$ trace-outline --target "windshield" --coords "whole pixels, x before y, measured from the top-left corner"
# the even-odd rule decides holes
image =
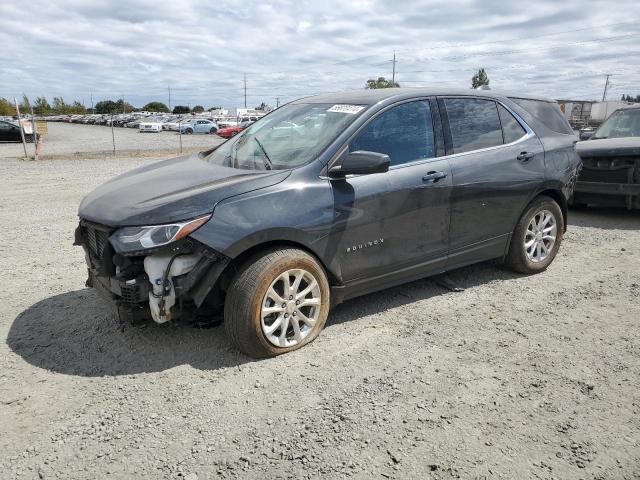
[[[349,105],[315,104],[289,104],[278,109],[254,123],[211,153],[206,159],[210,162],[229,167],[244,169],[271,170],[288,169],[306,164],[315,158],[364,110],[363,106]]]
[[[598,129],[590,139],[616,138],[629,137],[640,137],[640,109],[625,109],[615,111]]]

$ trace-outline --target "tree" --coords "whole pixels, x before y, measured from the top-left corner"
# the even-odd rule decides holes
[[[100,114],[110,114],[125,113],[134,111],[134,107],[130,104],[122,100],[124,99],[120,99],[115,102],[111,100],[105,100],[97,102],[94,107],[95,113]]]
[[[26,94],[23,94],[22,102],[19,105],[19,107],[21,114],[30,113],[31,107],[29,99]]]
[[[640,95],[638,95],[634,97],[630,95],[626,94],[623,94],[621,98],[621,102],[622,101],[633,103],[640,103]]]
[[[472,77],[472,89],[475,89],[482,86],[488,86],[489,84],[489,79],[486,73],[484,68],[480,68],[476,74]]]
[[[188,106],[179,105],[176,105],[173,109],[172,113],[175,114],[184,114],[192,112]]]
[[[0,97],[0,115],[5,116],[12,116],[16,115],[16,113],[14,105],[8,100],[2,97]]]
[[[260,111],[268,112],[272,110],[272,108],[267,104],[263,101],[259,106],[255,107],[255,110]]]
[[[142,107],[143,112],[144,111],[155,112],[169,112],[167,105],[161,102],[151,102]]]
[[[122,113],[133,112],[135,109],[132,105],[122,99],[119,99],[116,103],[117,107],[117,111],[113,113]]]
[[[197,105],[193,107],[192,112],[197,113],[205,112],[204,111],[204,107],[200,105]]]
[[[388,80],[384,77],[378,77],[378,80],[370,79],[366,81],[365,89],[371,89],[392,88],[399,88],[400,86],[398,83]]]
[[[207,110],[211,112],[212,111],[218,110],[222,110],[222,107],[214,106],[213,106],[208,109]]]
[[[65,103],[62,97],[54,97],[52,107],[52,109],[55,113],[60,114],[70,114],[71,112],[71,107]]]
[[[76,100],[70,107],[70,113],[77,114],[83,114],[87,113],[87,110],[85,106],[80,102]]]
[[[96,103],[94,107],[95,113],[100,114],[108,114],[117,112],[118,106],[115,101],[109,100],[104,100]]]
[[[40,96],[36,98],[33,108],[34,108],[34,113],[38,115],[46,115],[51,113],[51,108],[45,96]]]

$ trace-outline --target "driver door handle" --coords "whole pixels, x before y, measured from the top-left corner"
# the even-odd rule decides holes
[[[533,158],[535,154],[524,151],[525,152],[521,152],[516,158],[523,163],[528,161],[532,158]]]
[[[422,177],[423,182],[432,182],[434,183],[438,181],[447,177],[447,172],[437,171],[431,171]]]

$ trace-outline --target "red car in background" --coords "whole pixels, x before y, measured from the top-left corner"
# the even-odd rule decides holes
[[[238,126],[232,126],[234,127],[229,127],[221,128],[217,131],[217,135],[218,135],[224,138],[229,138],[234,136],[241,132],[246,127]]]

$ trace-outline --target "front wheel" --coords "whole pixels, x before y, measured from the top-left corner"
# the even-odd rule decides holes
[[[193,134],[194,131],[192,130],[194,129],[188,128],[185,130],[186,135],[187,134]]]
[[[254,358],[262,358],[271,357],[298,349],[314,340],[323,328],[328,314],[330,302],[329,284],[323,268],[312,256],[303,251],[295,249],[279,249],[266,252],[247,261],[234,278],[226,296],[224,316],[225,329],[230,340],[240,351]]]
[[[539,196],[531,202],[519,221],[513,235],[505,262],[508,267],[516,271],[528,274],[537,273],[546,269],[551,263],[557,254],[562,240],[564,229],[564,220],[562,212],[558,204],[552,198],[545,196]]]

